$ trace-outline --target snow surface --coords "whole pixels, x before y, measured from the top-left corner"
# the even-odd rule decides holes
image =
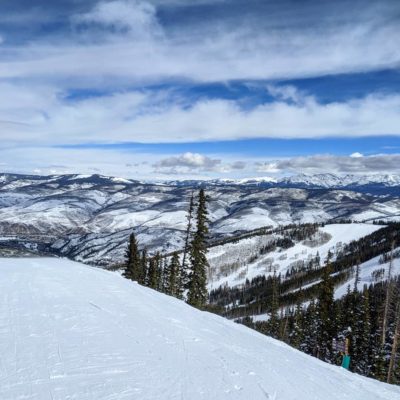
[[[213,273],[208,285],[210,290],[217,288],[222,285],[235,286],[245,283],[246,279],[251,279],[260,275],[271,276],[274,272],[283,274],[298,262],[309,260],[316,257],[318,253],[323,264],[330,250],[335,255],[344,245],[368,235],[382,228],[382,226],[362,223],[352,223],[350,224],[328,224],[318,229],[320,232],[328,234],[329,240],[321,243],[317,246],[311,247],[305,242],[297,242],[293,247],[284,250],[278,249],[259,256],[259,250],[269,242],[281,236],[276,234],[272,236],[258,236],[250,238],[246,238],[234,243],[229,243],[211,248],[207,256]],[[250,262],[252,256],[257,259]]]
[[[382,256],[378,256],[371,259],[364,263],[360,264],[359,269],[359,281],[357,286],[358,290],[362,290],[365,285],[369,286],[369,285],[377,282],[373,275],[373,273],[384,269],[384,275],[380,277],[379,281],[388,279],[389,272],[389,262],[381,264],[379,261]],[[335,298],[339,298],[343,296],[347,293],[348,287],[350,284],[350,289],[353,290],[355,282],[355,275],[347,281],[341,285],[335,288]],[[394,277],[400,275],[400,258],[393,258],[391,276]],[[400,248],[396,248],[394,252],[396,253],[400,251]]]
[[[225,399],[266,400],[334,400],[346,398],[354,400],[400,400],[400,388],[362,377],[299,352],[280,342],[215,315],[198,311],[180,301],[130,282],[116,274],[62,259],[3,259],[0,263],[0,399],[5,400],[73,400],[131,399],[150,400],[160,399],[221,400]]]

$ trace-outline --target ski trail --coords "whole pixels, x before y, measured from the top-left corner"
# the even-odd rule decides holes
[[[279,342],[212,314],[198,311],[178,300],[140,286],[112,273],[60,259],[0,259],[0,400],[207,400],[291,400],[334,400],[351,396],[352,400],[400,400],[400,388],[383,384],[361,377],[298,352]]]

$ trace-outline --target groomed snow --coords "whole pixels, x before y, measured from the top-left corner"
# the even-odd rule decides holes
[[[303,354],[277,341],[217,316],[195,310],[182,302],[133,283],[113,273],[61,259],[3,259],[0,263],[0,399],[5,400],[85,400],[160,399],[221,400],[225,399],[332,400],[347,398],[354,400],[400,400],[400,388],[361,377]]]

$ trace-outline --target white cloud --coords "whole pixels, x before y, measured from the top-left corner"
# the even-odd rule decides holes
[[[350,156],[337,156],[336,155],[317,155],[306,157],[297,157],[261,163],[256,163],[257,172],[272,172],[284,174],[291,173],[308,173],[312,174],[324,172],[329,172],[339,174],[362,174],[385,173],[400,173],[400,154],[382,154],[358,157]]]
[[[131,40],[132,36],[136,39],[148,39],[160,34],[162,30],[157,20],[155,7],[150,3],[142,1],[115,0],[113,1],[103,1],[99,3],[89,12],[76,15],[72,21],[79,25],[83,24],[89,27],[93,24],[97,24],[109,28],[129,34]]]
[[[255,163],[256,167],[256,171],[262,173],[273,173],[273,174],[277,173],[282,172],[278,166],[278,163],[276,162],[257,162]]]
[[[361,153],[359,152],[355,152],[351,154],[350,157],[355,158],[359,158],[365,156]]]
[[[75,35],[50,41],[30,41],[29,45],[13,48],[12,55],[0,60],[0,78],[44,78],[79,83],[93,81],[106,86],[113,82],[109,77],[114,77],[127,84],[159,81],[166,78],[189,79],[202,82],[223,81],[235,79],[279,79],[315,76],[339,73],[359,72],[400,67],[400,53],[397,39],[400,35],[400,26],[397,20],[392,18],[393,11],[388,7],[367,7],[356,13],[350,9],[352,23],[339,22],[333,18],[304,27],[304,20],[296,21],[292,14],[284,27],[278,25],[273,15],[266,13],[255,20],[239,18],[198,23],[193,26],[184,23],[171,26],[161,23],[156,17],[156,4],[144,1],[115,0],[108,2],[99,2],[91,11],[73,17],[72,24],[81,23],[88,25],[81,37]],[[98,29],[93,25],[100,25],[107,28],[109,36],[98,37]],[[124,31],[126,35],[115,35],[115,31]]]
[[[220,99],[200,99],[193,103],[169,91],[126,91],[83,99],[66,98],[63,91],[55,87],[24,83],[0,83],[0,130],[3,145],[9,143],[74,144],[92,142],[104,143],[117,142],[192,142],[210,140],[230,140],[248,138],[314,138],[332,136],[349,136],[398,135],[400,123],[400,95],[370,95],[360,99],[342,102],[320,103],[312,96],[304,96],[296,102],[279,100],[271,103],[260,104],[252,109],[242,109],[239,101]]]
[[[196,153],[187,152],[177,156],[173,156],[163,159],[159,161],[153,165],[156,171],[163,173],[170,174],[175,174],[191,172],[194,170],[201,171],[217,171],[221,169],[221,160],[217,159],[213,159],[209,157]]]
[[[32,146],[25,147],[0,148],[1,172],[48,174],[83,173],[88,174],[97,173],[136,179],[207,179],[224,177],[235,178],[245,178],[270,174],[281,176],[303,173],[311,174],[328,172],[341,175],[346,174],[374,174],[379,173],[400,174],[400,154],[378,155],[355,158],[348,156],[321,155],[270,160],[252,157],[248,157],[240,161],[229,155],[220,155],[208,156],[196,153],[187,153],[175,155],[166,155],[132,152],[117,149],[75,148],[59,148]]]
[[[245,139],[250,138],[316,138],[332,136],[400,135],[400,94],[374,93],[352,100],[323,103],[291,86],[268,85],[267,89],[275,101],[244,109],[240,100],[185,98],[169,90],[141,90],[137,88],[153,83],[206,82],[261,79],[268,80],[328,75],[400,67],[400,53],[397,39],[400,35],[400,25],[393,19],[390,7],[375,9],[349,10],[351,23],[322,22],[316,26],[286,20],[283,29],[271,13],[259,16],[258,22],[244,18],[213,20],[203,19],[198,24],[164,22],[158,18],[157,7],[179,3],[183,7],[189,3],[182,0],[155,1],[115,0],[99,2],[92,9],[71,18],[71,34],[46,36],[13,46],[8,39],[0,56],[0,126],[1,148],[17,145],[19,149],[12,148],[16,158],[7,153],[7,164],[24,166],[24,153],[32,169],[51,170],[54,160],[63,159],[67,170],[87,169],[73,154],[80,154],[90,165],[88,153],[97,159],[94,167],[112,174],[120,167],[109,165],[102,158],[106,153],[114,163],[138,164],[123,153],[115,153],[50,150],[45,154],[42,150],[32,151],[37,159],[28,154],[32,146],[48,146],[60,144],[133,142],[155,143]],[[207,161],[192,152],[192,156],[168,155],[181,165],[169,166],[170,171],[192,174],[225,173],[252,173],[249,161],[223,160],[218,156]],[[295,166],[309,170],[321,168],[322,163],[315,159],[302,162],[298,159],[287,164],[273,161],[257,165],[258,171],[275,173],[294,170]],[[70,88],[87,90],[96,89],[96,93],[86,98],[67,96]],[[143,174],[152,173],[152,165],[161,162],[158,157],[150,157]],[[353,157],[347,159],[364,161],[358,167],[373,168],[369,157]],[[0,16],[4,22],[20,21],[22,16]],[[357,167],[354,160],[343,163],[349,171]],[[31,23],[39,15],[35,13],[25,20]],[[197,0],[196,4],[212,3],[211,0]],[[340,170],[336,162],[325,160],[330,165]],[[67,160],[70,153],[75,165]],[[169,167],[159,167],[164,173]],[[45,22],[51,22],[43,15]]]
[[[148,153],[130,152],[125,150],[93,148],[61,148],[33,146],[29,147],[13,147],[0,149],[1,172],[6,172],[34,174],[58,174],[81,173],[89,174],[98,173],[113,176],[118,176],[135,179],[178,179],[182,178],[189,179],[207,179],[219,177],[223,174],[240,171],[239,175],[247,175],[243,161],[237,161],[228,156],[224,156],[224,160],[195,153],[188,152],[180,155],[163,155]]]
[[[279,100],[287,101],[291,101],[296,103],[300,103],[305,99],[308,98],[303,94],[295,87],[291,85],[279,85],[281,86],[275,85],[270,84],[268,85],[267,86],[267,90],[270,94],[272,96],[278,99]]]

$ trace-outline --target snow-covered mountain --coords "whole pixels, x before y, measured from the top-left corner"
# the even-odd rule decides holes
[[[123,256],[127,238],[132,229],[136,230],[140,244],[151,250],[160,249],[168,252],[182,247],[188,201],[195,184],[189,185],[145,183],[127,179],[92,175],[31,176],[3,174],[0,178],[0,242],[18,246],[22,242],[32,250],[44,251],[49,250],[87,262],[106,264],[118,262]],[[207,192],[210,198],[209,211],[211,234],[214,239],[267,226],[276,226],[296,222],[320,222],[342,219],[370,222],[377,219],[396,220],[400,218],[400,197],[393,195],[375,195],[348,190],[319,188],[265,187],[259,185],[226,183],[222,185],[207,185]]]
[[[6,400],[38,399],[43,400],[66,399],[93,400],[130,399],[152,400],[165,399],[221,400],[225,399],[334,400],[345,398],[356,400],[400,400],[400,388],[360,376],[302,353],[278,341],[215,315],[199,311],[176,299],[138,285],[113,273],[64,260],[54,259],[4,259],[0,260],[0,351],[1,357],[0,380],[0,398]]]
[[[274,187],[301,188],[351,189],[363,192],[367,191],[385,193],[393,193],[394,188],[400,189],[400,176],[392,174],[375,174],[363,175],[349,174],[340,176],[330,173],[322,173],[313,175],[301,174],[280,178],[269,177],[271,176],[236,179],[217,179],[205,181],[188,180],[178,181],[169,181],[168,184],[180,186],[208,186],[241,185],[251,186]]]

